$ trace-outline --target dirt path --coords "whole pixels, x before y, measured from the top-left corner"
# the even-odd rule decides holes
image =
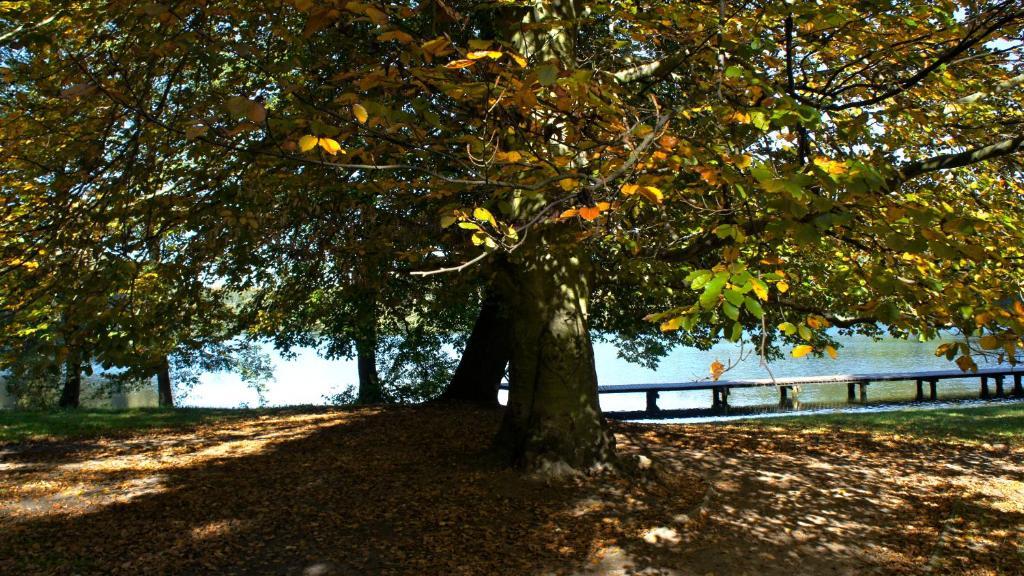
[[[126,438],[0,447],[0,569],[1,574],[484,574],[663,574],[667,575],[930,574],[1024,574],[1024,452],[1020,448],[971,446],[850,433],[815,435],[743,427],[615,425],[622,453],[649,457],[658,464],[662,481],[651,484],[600,477],[565,487],[525,481],[490,458],[486,445],[499,415],[470,409],[432,407],[413,409],[338,411],[273,416]]]

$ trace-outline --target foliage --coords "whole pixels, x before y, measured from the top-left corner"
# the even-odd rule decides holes
[[[3,285],[7,338],[46,333],[59,356],[78,346],[125,361],[127,349],[167,350],[180,339],[175,305],[189,318],[209,317],[200,289],[216,285],[237,293],[259,294],[245,321],[261,334],[293,342],[301,331],[328,338],[343,356],[370,326],[384,325],[382,340],[413,315],[449,335],[467,326],[423,310],[460,310],[467,295],[520,251],[536,249],[548,229],[598,265],[594,280],[594,330],[628,340],[627,356],[648,363],[676,342],[708,346],[717,339],[749,339],[765,353],[834,354],[826,327],[932,336],[941,327],[980,337],[940,351],[967,371],[981,353],[1013,357],[1024,331],[1020,265],[1024,235],[1020,165],[1022,10],[1014,1],[752,2],[638,4],[628,0],[563,3],[400,2],[391,4],[293,0],[268,10],[264,2],[185,0],[166,4],[96,1],[7,3],[0,17],[4,83],[0,93]],[[451,274],[413,284],[408,274],[441,271]],[[423,295],[406,309],[400,295]]]

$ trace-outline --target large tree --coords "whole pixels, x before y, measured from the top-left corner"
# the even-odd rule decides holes
[[[638,323],[644,314],[666,333],[684,328],[694,341],[749,338],[766,346],[792,343],[794,355],[831,351],[824,327],[884,324],[897,333],[932,334],[940,326],[982,336],[982,347],[1012,353],[1019,346],[1024,310],[1013,303],[1021,289],[1022,191],[1017,153],[1022,144],[1022,8],[1014,1],[640,2],[625,1],[375,2],[294,0],[268,8],[265,2],[192,0],[162,3],[100,0],[74,3],[30,2],[1,17],[7,25],[2,132],[6,229],[34,240],[32,223],[75,200],[132,215],[145,201],[108,184],[142,169],[130,162],[138,141],[152,147],[168,166],[158,197],[170,219],[192,231],[184,251],[216,255],[209,273],[242,290],[251,284],[272,231],[326,189],[356,207],[352,214],[386,213],[383,221],[404,221],[400,228],[350,224],[375,239],[400,234],[395,256],[435,282],[428,291],[442,298],[447,278],[475,275],[493,288],[509,322],[510,393],[499,442],[517,462],[533,468],[580,469],[611,461],[615,451],[598,406],[591,333],[594,326],[655,342]],[[8,267],[24,267],[38,242],[4,243]],[[967,370],[976,351],[967,342],[944,350]],[[308,209],[306,219],[325,220],[337,216]]]

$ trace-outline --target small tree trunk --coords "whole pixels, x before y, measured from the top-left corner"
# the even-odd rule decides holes
[[[498,447],[510,455],[514,463],[533,470],[560,475],[599,466],[614,460],[614,439],[608,432],[598,403],[597,380],[592,344],[588,330],[588,309],[590,292],[588,255],[572,242],[567,229],[560,232],[549,230],[535,235],[533,245],[519,248],[501,281],[502,294],[510,306],[512,333],[509,400],[497,441]]]
[[[376,338],[371,339],[360,339],[357,343],[357,367],[359,379],[358,398],[358,404],[375,404],[383,402],[383,395],[376,364]]]
[[[169,363],[167,357],[163,356],[157,371],[159,406],[164,407],[172,408],[174,404],[169,367]]]
[[[456,370],[449,385],[441,396],[441,400],[457,400],[493,406],[497,404],[497,394],[510,357],[511,331],[498,294],[493,290],[488,290],[481,305],[481,309]]]
[[[59,406],[62,408],[78,408],[80,404],[81,384],[81,361],[78,352],[72,352],[67,360],[65,364],[65,375],[62,393],[59,400]]]

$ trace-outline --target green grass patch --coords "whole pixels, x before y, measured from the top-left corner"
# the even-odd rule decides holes
[[[86,409],[68,410],[30,411],[0,410],[0,443],[47,439],[63,439],[121,435],[145,430],[184,427],[219,421],[257,416],[267,411],[259,410],[188,408],[169,409],[152,408],[140,408],[124,410]]]
[[[812,415],[746,420],[741,425],[771,427],[782,427],[795,430],[810,431],[825,429],[879,433],[892,433],[933,439],[954,440],[975,443],[1024,443],[1024,403],[1009,403],[1004,405],[929,409],[912,409],[873,413],[810,414]]]

